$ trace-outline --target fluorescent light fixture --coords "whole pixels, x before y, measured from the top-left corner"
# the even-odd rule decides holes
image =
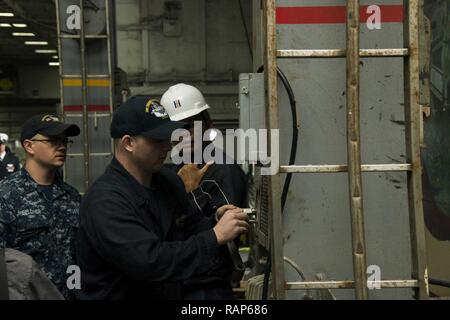
[[[56,55],[51,57],[54,59],[56,59],[60,58]]]
[[[60,65],[59,62],[49,62],[49,66],[59,66]]]
[[[58,52],[55,50],[51,50],[43,49],[41,50],[39,49],[34,51],[37,53],[54,53]]]
[[[27,25],[22,23],[13,23],[12,25],[17,28],[23,28],[27,27]]]
[[[25,41],[25,45],[48,45],[48,42],[46,41]]]
[[[0,23],[0,27],[11,27],[11,24],[7,23]]]
[[[12,34],[13,36],[24,37],[33,37],[36,35],[33,33],[27,33],[23,32],[25,33],[19,32],[13,32]]]
[[[0,12],[0,17],[13,17],[14,15],[13,13],[5,12]]]

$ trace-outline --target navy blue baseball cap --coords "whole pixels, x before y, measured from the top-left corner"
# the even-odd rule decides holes
[[[146,96],[133,96],[124,103],[114,112],[111,124],[110,131],[112,138],[120,138],[126,135],[137,136],[142,136],[157,140],[170,140],[173,131],[180,128],[184,128],[187,124],[183,122],[175,122],[170,120],[166,111],[161,105],[159,101]]]
[[[53,115],[35,115],[27,120],[23,125],[22,128],[20,140],[22,142],[27,139],[31,139],[33,137],[38,133],[47,136],[57,136],[64,133],[68,136],[76,136],[80,134],[80,128],[75,124],[70,124],[62,122],[59,118]]]

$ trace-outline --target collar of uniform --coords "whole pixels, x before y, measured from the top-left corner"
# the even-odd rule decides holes
[[[27,182],[26,187],[28,187],[28,191],[31,191],[38,190],[38,183],[34,180],[26,169],[27,168],[23,167],[20,172],[22,178],[26,180]],[[54,198],[54,199],[66,193],[67,189],[62,180],[58,174],[56,174],[55,177],[54,185],[56,186],[56,192]]]
[[[144,204],[146,200],[149,200],[149,196],[147,191],[144,186],[135,179],[123,166],[115,157],[111,160],[110,168],[118,173],[125,178],[126,182],[132,193],[135,198],[137,204],[140,206]]]

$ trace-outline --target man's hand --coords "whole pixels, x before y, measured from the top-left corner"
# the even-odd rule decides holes
[[[185,186],[186,192],[190,192],[196,189],[200,184],[202,178],[205,174],[209,168],[214,162],[212,161],[206,164],[203,168],[199,169],[197,164],[187,164],[182,167],[177,173],[182,180]]]
[[[239,209],[238,207],[231,204],[227,205],[224,205],[217,209],[216,214],[216,219],[217,221],[221,219],[221,218],[227,210],[238,209]]]
[[[226,210],[221,218],[213,229],[216,235],[217,241],[220,246],[234,239],[241,234],[248,231],[250,225],[247,223],[248,217],[241,208],[234,207],[236,208],[230,210]]]

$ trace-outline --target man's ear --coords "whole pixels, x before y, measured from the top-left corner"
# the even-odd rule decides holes
[[[32,141],[28,140],[24,140],[22,144],[25,151],[29,154],[34,155],[35,153],[34,148],[33,150],[33,145]]]
[[[135,143],[133,138],[129,135],[124,135],[121,139],[120,141],[122,145],[122,146],[125,150],[129,152],[133,152],[134,150],[134,145]]]

